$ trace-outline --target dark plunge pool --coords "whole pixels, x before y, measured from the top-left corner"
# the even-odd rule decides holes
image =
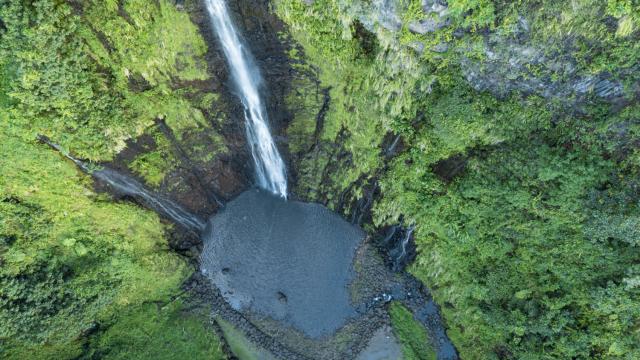
[[[356,313],[351,301],[348,287],[354,276],[353,263],[355,253],[365,234],[359,228],[352,225],[321,205],[284,200],[262,190],[252,189],[240,195],[209,221],[204,237],[204,247],[201,257],[201,268],[204,274],[213,281],[234,309],[244,312],[249,311],[283,322],[313,338],[332,334],[346,323]]]

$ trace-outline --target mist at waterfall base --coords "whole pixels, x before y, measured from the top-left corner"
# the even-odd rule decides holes
[[[237,310],[252,311],[287,323],[310,336],[315,337],[330,334],[342,326],[355,311],[351,304],[348,286],[354,275],[352,264],[356,249],[364,238],[363,232],[323,206],[295,201],[286,201],[263,190],[255,189],[243,193],[212,218],[203,236],[204,246],[201,257],[201,269],[218,287],[227,301]]]
[[[244,107],[246,135],[254,162],[256,181],[260,187],[280,196],[286,198],[287,194],[287,183],[285,163],[279,153],[269,129],[267,113],[260,94],[260,88],[262,81],[259,70],[255,65],[250,51],[244,44],[232,21],[224,0],[206,0],[206,6],[213,27],[219,40],[229,66],[232,78],[241,101]]]

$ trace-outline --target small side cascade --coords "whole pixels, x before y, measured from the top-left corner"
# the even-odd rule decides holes
[[[45,136],[39,135],[37,140],[46,144],[73,162],[84,172],[91,175],[97,180],[112,187],[117,193],[135,198],[148,207],[188,230],[200,234],[206,226],[205,222],[197,216],[187,211],[177,204],[147,189],[139,182],[132,178],[105,167],[94,167],[87,163],[72,156],[60,146],[52,142]]]
[[[415,229],[415,225],[412,224],[405,228],[400,225],[395,225],[388,228],[385,236],[382,240],[382,245],[388,250],[386,250],[392,270],[396,272],[402,271],[415,257],[415,246],[413,243],[413,236]]]
[[[91,175],[100,181],[113,187],[116,191],[125,195],[131,196],[142,201],[147,206],[187,229],[195,232],[199,234],[204,228],[206,224],[198,217],[188,212],[178,205],[171,201],[162,197],[158,194],[150,191],[137,181],[133,179],[108,168],[103,169],[92,172]]]

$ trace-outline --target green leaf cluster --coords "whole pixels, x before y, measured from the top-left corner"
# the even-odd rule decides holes
[[[127,307],[119,316],[121,320],[101,334],[92,338],[90,357],[105,359],[159,359],[163,360],[192,359],[203,359],[220,360],[226,358],[212,328],[202,323],[202,318],[208,318],[209,314],[204,311],[195,314],[191,311],[186,310],[187,304],[177,300],[166,304],[150,304]]]

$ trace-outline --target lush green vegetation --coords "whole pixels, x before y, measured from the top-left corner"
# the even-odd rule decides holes
[[[191,271],[184,260],[168,252],[162,228],[156,215],[131,205],[114,203],[92,191],[90,180],[76,170],[73,165],[45,147],[21,142],[2,126],[0,132],[3,136],[2,147],[1,212],[0,253],[2,257],[0,305],[0,335],[10,348],[15,347],[18,354],[40,344],[68,344],[75,349],[83,345],[76,339],[99,323],[111,321],[123,306],[163,300],[176,291],[182,281]]]
[[[217,99],[215,94],[205,94],[189,85],[209,77],[203,57],[207,47],[186,13],[178,12],[169,1],[88,1],[84,2],[0,0],[0,225],[0,357],[12,359],[131,358],[222,358],[218,341],[207,327],[183,310],[180,302],[170,302],[193,270],[186,260],[169,249],[165,233],[166,228],[154,213],[130,204],[116,202],[94,192],[91,179],[77,170],[73,164],[35,140],[36,134],[44,133],[80,157],[98,161],[111,160],[124,146],[125,140],[146,134],[156,138],[156,146],[129,164],[152,184],[158,184],[174,164],[167,142],[155,127],[155,118],[163,117],[179,139],[189,133],[215,140],[220,137],[211,130],[204,130],[202,109]]]
[[[394,32],[370,20],[374,2],[363,0],[276,0],[274,6],[300,47],[291,51],[297,76],[285,101],[296,117],[287,130],[297,178],[297,194],[347,210],[373,180],[379,184],[382,195],[373,210],[375,226],[400,222],[415,224],[419,257],[410,270],[430,287],[442,309],[452,338],[464,359],[640,358],[640,106],[638,100],[640,49],[640,4],[633,0],[576,0],[569,2],[546,0],[448,0],[448,25],[423,35],[410,31],[409,23],[425,18],[421,0],[394,1],[402,26]],[[155,214],[95,193],[90,180],[65,159],[35,141],[36,134],[44,133],[81,158],[96,161],[112,161],[129,140],[145,138],[142,151],[126,165],[153,186],[159,186],[178,163],[170,140],[155,124],[162,118],[179,141],[189,139],[188,156],[198,161],[209,161],[216,155],[201,144],[215,144],[221,153],[226,150],[208,112],[221,98],[207,88],[206,45],[186,13],[177,11],[171,1],[108,1],[0,0],[0,311],[0,357],[13,359],[132,358],[221,358],[220,346],[208,328],[175,298],[183,281],[193,271],[186,260],[168,249],[164,226]],[[504,66],[495,68],[496,76],[513,83],[540,80],[545,87],[601,77],[622,84],[624,94],[610,103],[590,94],[542,98],[540,90],[525,94],[505,86],[492,93],[475,91],[463,64],[490,66],[502,58]],[[421,332],[404,308],[393,304],[390,312],[407,358],[430,358]],[[235,353],[254,356],[236,330],[220,323]],[[388,150],[396,135],[400,139],[394,151]],[[525,61],[527,54],[536,54],[536,61]]]
[[[122,320],[106,330],[104,334],[96,337],[92,347],[93,357],[109,359],[224,359],[225,357],[213,330],[203,324],[202,320],[210,316],[205,310],[201,313],[186,312],[182,310],[184,305],[177,301],[166,304],[149,304],[125,310],[122,316]]]
[[[156,4],[140,1],[129,1],[122,5],[127,17],[120,16],[118,2],[87,2],[82,9],[82,17],[75,16],[72,6],[51,1],[38,1],[27,7],[20,1],[3,1],[2,18],[7,28],[2,37],[3,60],[7,62],[6,67],[16,72],[8,94],[16,102],[10,110],[13,126],[25,129],[22,139],[31,140],[37,132],[44,133],[81,156],[93,160],[108,160],[123,148],[125,140],[141,134],[158,116],[165,117],[176,130],[202,121],[202,114],[177,92],[170,91],[172,81],[187,81],[207,78],[206,66],[197,61],[207,48],[186,14],[178,12],[166,2],[160,2],[160,10]]]
[[[300,157],[298,191],[312,199],[327,200],[332,207],[359,197],[369,179],[377,179],[383,195],[373,208],[375,225],[403,222],[417,225],[418,258],[410,270],[431,288],[442,307],[450,335],[464,359],[611,358],[631,359],[640,357],[640,284],[638,236],[640,227],[639,138],[640,108],[635,90],[640,77],[636,64],[640,58],[638,16],[640,5],[633,1],[448,1],[450,25],[425,36],[408,31],[409,21],[424,18],[419,0],[396,3],[404,25],[396,33],[376,24],[368,31],[359,20],[374,12],[372,2],[317,0],[310,5],[294,0],[278,0],[276,9],[303,48],[295,51],[309,69],[317,70],[321,88],[331,88],[331,101],[319,139],[313,139],[307,112],[299,111],[290,129],[306,136],[292,147],[294,154],[302,147],[313,151]],[[466,58],[489,65],[490,61],[484,47],[490,37],[494,46],[493,56],[508,53],[511,45],[520,41],[545,54],[544,60],[530,66],[522,79],[542,78],[561,83],[606,72],[626,86],[622,101],[612,104],[593,97],[579,104],[515,92],[501,98],[475,90],[465,77],[462,65]],[[394,135],[401,135],[400,153],[390,159],[382,148]],[[571,58],[572,72],[553,68],[559,58]],[[522,27],[520,16],[527,18],[528,36],[522,41]],[[449,50],[430,51],[434,46],[446,41]],[[424,44],[424,52],[414,51],[416,40]]]
[[[412,313],[400,304],[395,302],[390,305],[390,314],[395,335],[396,335],[402,346],[403,355],[405,360],[436,360],[436,354],[431,345],[424,327],[417,321],[413,317]]]
[[[219,317],[215,319],[222,331],[225,339],[231,350],[236,357],[241,360],[260,360],[258,359],[271,360],[275,358],[272,355],[257,345],[252,343],[244,334],[230,323]]]

